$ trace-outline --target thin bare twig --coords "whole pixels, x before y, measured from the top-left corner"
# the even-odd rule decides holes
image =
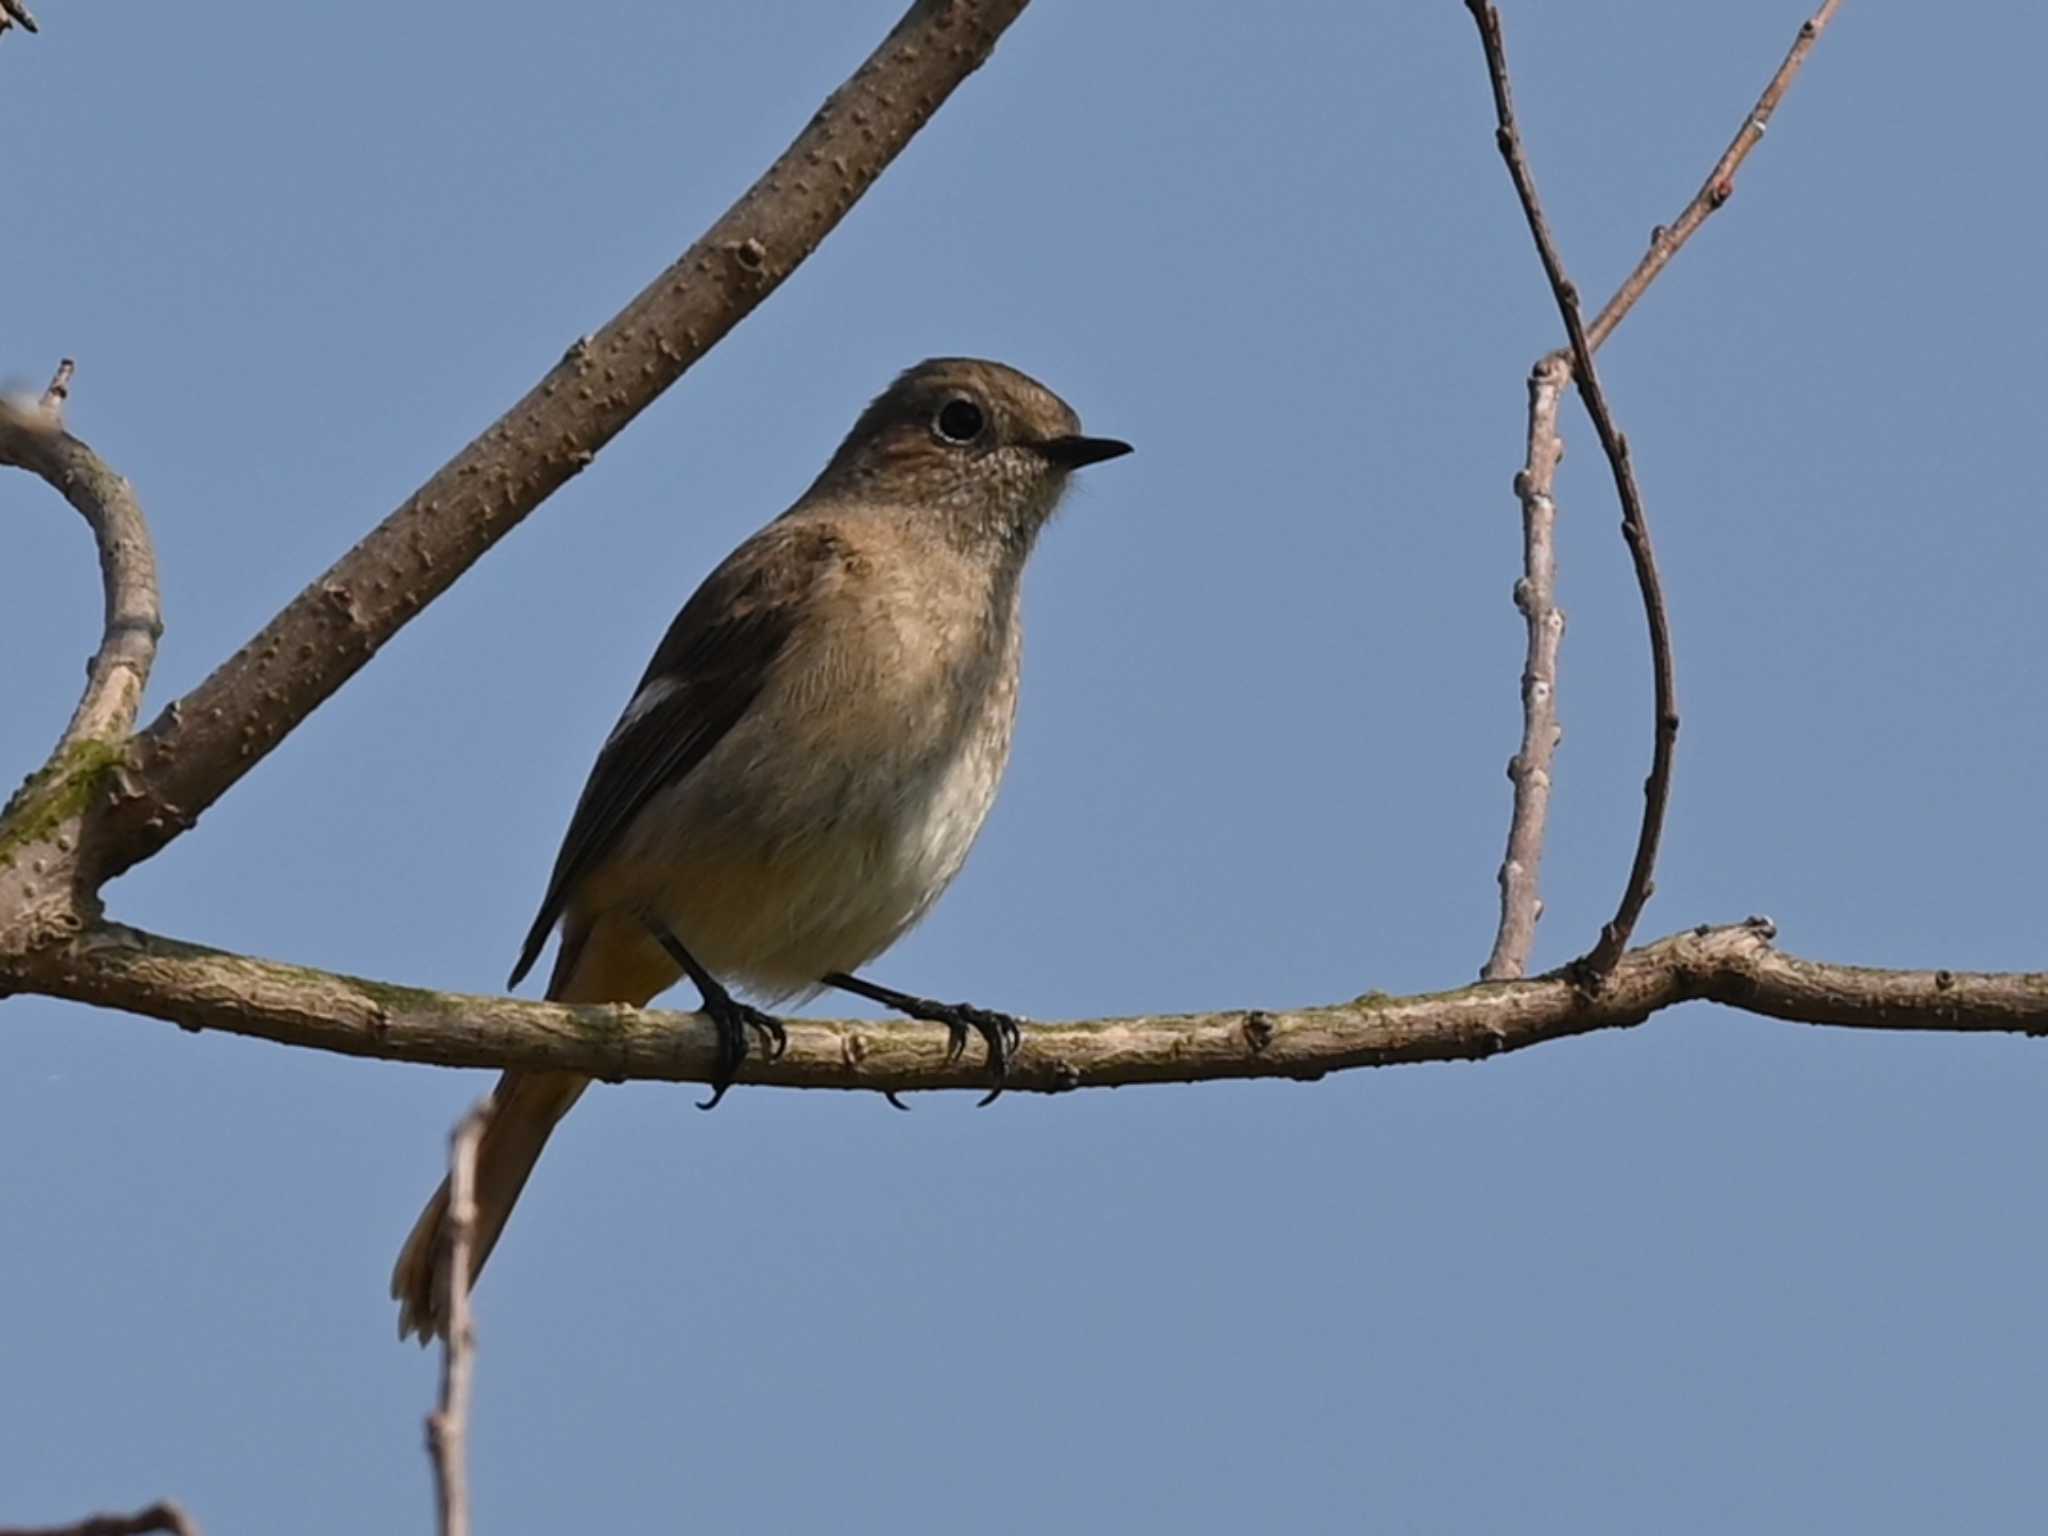
[[[1771,925],[1760,920],[1732,927],[1696,929],[1628,951],[1597,993],[1580,988],[1568,967],[1543,977],[1402,997],[1373,993],[1329,1005],[1033,1024],[1008,1078],[1010,1089],[1054,1093],[1086,1087],[1278,1077],[1307,1078],[1356,1067],[1483,1057],[1597,1030],[1633,1025],[1659,1010],[1697,999],[1795,1022],[1867,1028],[2048,1034],[2048,975],[1878,970],[1807,961],[1774,949]],[[711,1082],[720,1069],[716,1031],[701,1015],[609,1005],[573,1006],[418,990],[206,949],[105,923],[74,940],[39,951],[10,975],[0,956],[0,984],[168,1021],[190,1031],[209,1029],[357,1056],[449,1066],[567,1071],[603,1079]],[[953,1056],[944,1026],[917,1022],[791,1018],[784,1052],[770,1062],[751,1055],[739,1075],[744,1083],[795,1088],[888,1091],[987,1088],[981,1053]]]
[[[41,398],[40,404],[46,412],[60,412],[68,398],[71,384],[75,371],[75,361],[68,357],[61,360]]]
[[[1556,425],[1560,403],[1570,375],[1568,361],[1554,354],[1539,361],[1529,378],[1529,423],[1525,464],[1514,480],[1524,528],[1524,575],[1516,583],[1515,600],[1527,626],[1527,660],[1522,678],[1523,730],[1520,748],[1508,767],[1514,800],[1507,850],[1499,873],[1501,915],[1494,946],[1481,975],[1485,980],[1509,980],[1525,975],[1541,910],[1540,875],[1555,750],[1561,737],[1555,698],[1558,653],[1565,621],[1556,603],[1554,482],[1563,449]]]
[[[1654,229],[1647,251],[1587,329],[1587,343],[1596,352],[1674,256],[1706,220],[1733,195],[1735,173],[1765,133],[1767,125],[1818,38],[1840,6],[1842,0],[1825,0],[1816,13],[1800,27],[1792,47],[1695,197],[1671,224]]]
[[[173,1501],[161,1501],[135,1513],[126,1515],[95,1515],[73,1524],[55,1527],[0,1527],[0,1536],[146,1536],[150,1533],[164,1532],[174,1536],[200,1536],[199,1526]]]
[[[1554,749],[1561,736],[1555,701],[1557,651],[1564,618],[1555,601],[1554,533],[1557,507],[1551,485],[1563,448],[1557,432],[1557,399],[1573,365],[1569,350],[1546,355],[1531,373],[1526,459],[1516,482],[1524,529],[1524,575],[1516,585],[1516,602],[1528,625],[1527,659],[1522,680],[1523,728],[1521,748],[1508,767],[1514,794],[1507,848],[1499,874],[1501,914],[1492,952],[1481,974],[1485,979],[1512,979],[1525,974],[1541,909],[1540,877]],[[1732,195],[1735,173],[1756,144],[1815,41],[1833,17],[1841,0],[1828,0],[1801,28],[1788,54],[1694,199],[1672,224],[1654,229],[1648,251],[1587,329],[1587,345],[1596,352],[1690,237]]]
[[[136,741],[133,782],[103,820],[104,878],[111,878],[165,846],[363,666],[385,642],[570,477],[766,297],[812,252],[966,77],[982,64],[1027,0],[916,0],[867,61],[826,100],[785,152],[686,252],[595,334],[574,344],[542,380],[186,697],[174,703]]]
[[[1485,51],[1497,116],[1497,143],[1513,181],[1569,337],[1574,377],[1612,470],[1622,508],[1622,526],[1644,602],[1651,644],[1655,718],[1652,768],[1645,785],[1644,809],[1634,859],[1614,917],[1604,926],[1594,947],[1578,962],[1577,971],[1585,985],[1599,985],[1624,952],[1639,915],[1653,891],[1654,868],[1666,810],[1679,720],[1668,612],[1626,439],[1616,428],[1597,373],[1580,314],[1577,291],[1567,275],[1539,199],[1513,111],[1512,92],[1498,10],[1483,0],[1467,0]]]
[[[101,568],[104,605],[102,642],[88,669],[88,684],[52,758],[60,759],[80,742],[114,746],[125,741],[134,725],[162,630],[155,555],[150,533],[131,484],[63,427],[61,409],[69,393],[73,364],[66,358],[36,405],[16,405],[0,398],[0,463],[35,473],[66,498],[85,519],[96,540]]]
[[[493,1110],[493,1100],[487,1095],[461,1119],[451,1136],[447,1244],[438,1281],[443,1288],[442,1309],[449,1322],[445,1337],[439,1403],[426,1420],[427,1441],[435,1475],[439,1536],[470,1536],[466,1441],[470,1407],[475,1339],[470,1307],[470,1256],[477,1214],[475,1184],[478,1149]]]

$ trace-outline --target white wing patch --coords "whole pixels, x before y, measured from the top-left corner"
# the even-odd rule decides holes
[[[672,697],[682,686],[677,680],[667,677],[658,677],[648,683],[632,698],[604,744],[606,750],[614,745],[631,726]]]

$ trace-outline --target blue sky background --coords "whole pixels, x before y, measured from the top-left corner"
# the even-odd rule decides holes
[[[794,280],[167,853],[110,889],[116,916],[207,943],[414,983],[489,991],[506,973],[589,761],[673,610],[723,551],[799,493],[869,396],[910,360],[965,351],[1022,365],[1140,453],[1091,475],[1035,561],[1021,736],[1006,792],[959,886],[877,976],[1040,1016],[1311,1002],[1469,980],[1491,941],[1523,640],[1513,607],[1524,375],[1557,324],[1494,145],[1481,53],[1463,6],[1039,3]],[[483,1285],[473,1464],[479,1529],[1716,1531],[2030,1529],[2045,1500],[2047,1045],[1823,1031],[1698,1007],[1494,1063],[970,1104],[740,1089],[714,1117],[655,1084],[595,1090],[553,1144]],[[895,20],[896,2],[794,5],[95,6],[48,0],[42,37],[0,39],[0,373],[39,383],[61,354],[80,360],[73,425],[137,482],[160,540],[168,624],[151,710],[194,682],[696,236]],[[1672,587],[1685,726],[1667,849],[1644,934],[1768,911],[1796,952],[1868,964],[2043,967],[2043,412],[2042,13],[1849,4],[1736,191],[1602,356]],[[485,1075],[356,1062],[17,997],[0,1014],[0,1521],[47,1522],[175,1494],[217,1535],[430,1529],[421,1429],[436,1360],[394,1343],[388,1264]],[[1577,4],[1507,7],[1524,127],[1565,253],[1589,299],[1604,295],[1697,186],[1807,14],[1802,0]],[[1641,619],[1595,439],[1574,406],[1562,486],[1563,722],[1539,964],[1568,959],[1610,911],[1633,843],[1650,717]],[[76,517],[22,475],[0,479],[0,771],[38,764],[70,707],[99,621],[96,573]]]

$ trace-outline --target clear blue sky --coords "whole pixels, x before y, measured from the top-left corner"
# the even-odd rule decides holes
[[[1046,1017],[1313,1001],[1467,981],[1489,946],[1517,720],[1516,505],[1525,370],[1556,335],[1551,305],[1495,151],[1480,51],[1463,6],[1039,3],[809,265],[170,851],[110,889],[115,915],[198,941],[413,983],[489,991],[506,973],[589,760],[675,607],[722,552],[798,494],[868,397],[910,360],[965,351],[1022,365],[1140,453],[1090,477],[1034,564],[1021,738],[1006,792],[960,884],[877,977]],[[479,1532],[571,1530],[2021,1530],[2043,1508],[2048,1044],[1830,1032],[1702,1008],[1489,1063],[1358,1072],[1326,1081],[919,1102],[742,1089],[707,1117],[689,1088],[596,1090],[557,1137],[482,1287],[474,1468]],[[181,693],[696,236],[894,21],[898,4],[101,6],[46,0],[43,37],[1,39],[0,372],[38,383],[61,354],[80,360],[73,424],[138,483],[161,545],[168,625],[152,706]],[[2043,967],[2043,346],[2039,11],[2006,6],[1994,31],[1938,8],[1850,2],[1720,214],[1609,346],[1603,367],[1638,459],[1672,592],[1686,729],[1651,934],[1768,911],[1793,950],[1847,962]],[[387,1267],[484,1075],[344,1060],[22,998],[0,1010],[0,1524],[179,1496],[214,1535],[428,1530],[421,1430],[435,1359],[394,1342]],[[1565,252],[1589,297],[1603,295],[1699,182],[1806,15],[1805,1],[1525,4],[1507,7],[1526,132]],[[1567,959],[1606,917],[1628,860],[1649,740],[1641,621],[1594,437],[1574,408],[1563,482],[1563,744],[1538,963]],[[0,772],[26,773],[61,728],[97,627],[97,580],[82,528],[42,486],[0,478]]]

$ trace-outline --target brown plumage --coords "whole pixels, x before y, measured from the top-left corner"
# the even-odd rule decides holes
[[[959,870],[991,805],[1008,759],[1018,683],[1020,571],[1075,467],[1129,451],[1124,443],[1082,437],[1074,411],[1040,384],[998,363],[939,358],[911,368],[869,406],[810,490],[717,567],[679,612],[602,751],[580,799],[511,981],[518,984],[559,922],[563,936],[547,994],[554,1001],[646,1003],[684,974],[677,947],[695,964],[707,1011],[743,1051],[747,1011],[723,995],[725,982],[772,1001],[842,984],[923,916]],[[550,1132],[589,1082],[572,1074],[504,1073],[479,1155],[474,1275],[488,1256]],[[434,1281],[444,1242],[446,1183],[416,1221],[392,1275],[401,1331],[426,1339],[444,1326]],[[1002,1035],[989,1034],[992,1069],[1000,1085]]]

